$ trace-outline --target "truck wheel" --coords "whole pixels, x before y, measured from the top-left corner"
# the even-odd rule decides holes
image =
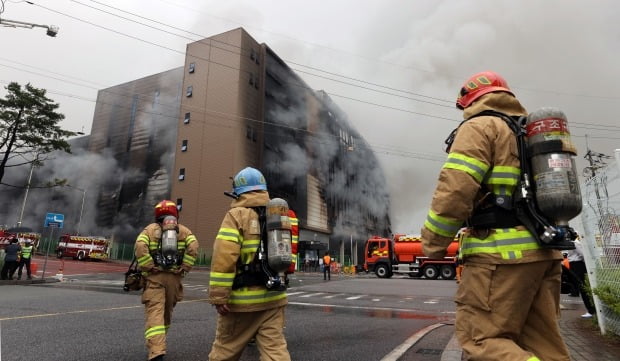
[[[57,257],[57,258],[61,259],[63,256],[63,252],[62,250],[58,250],[56,255]]]
[[[450,280],[454,279],[456,275],[456,271],[454,267],[451,265],[443,265],[440,270],[442,279],[449,280]]]
[[[85,256],[84,252],[79,252],[77,255],[77,260],[82,261],[85,259]]]
[[[378,278],[388,278],[390,274],[388,267],[388,266],[384,264],[381,264],[376,266],[375,272]]]
[[[438,271],[437,267],[436,267],[432,265],[428,265],[423,268],[423,273],[425,278],[430,279],[437,279],[439,275],[439,271]]]

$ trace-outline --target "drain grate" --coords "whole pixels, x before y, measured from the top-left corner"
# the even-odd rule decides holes
[[[426,355],[439,355],[443,352],[442,351],[441,349],[435,349],[421,348],[416,351],[416,353]]]

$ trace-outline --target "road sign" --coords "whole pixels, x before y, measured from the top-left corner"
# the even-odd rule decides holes
[[[46,216],[45,220],[44,227],[52,227],[63,228],[64,220],[64,216],[63,214],[55,213],[47,213]]]

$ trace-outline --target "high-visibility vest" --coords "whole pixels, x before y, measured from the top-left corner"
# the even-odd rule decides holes
[[[23,248],[22,246],[21,257],[24,259],[30,259],[32,254],[33,246],[24,246]]]
[[[323,257],[323,262],[325,265],[329,265],[331,262],[331,257],[328,255],[327,255]]]

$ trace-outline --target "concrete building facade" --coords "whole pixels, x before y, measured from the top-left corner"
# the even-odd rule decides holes
[[[180,210],[180,221],[194,231],[200,243],[201,259],[208,260],[221,221],[232,200],[222,192],[232,190],[232,177],[247,165],[260,169],[267,179],[270,196],[285,198],[299,217],[301,262],[316,262],[325,251],[348,263],[361,256],[361,248],[353,247],[353,242],[362,244],[371,235],[390,235],[389,197],[383,172],[373,152],[342,111],[325,92],[312,90],[268,45],[255,41],[242,27],[212,37],[188,44],[183,66],[99,91],[87,151],[113,160],[114,166],[97,178],[97,184],[88,184],[88,199],[96,210],[92,233],[102,234],[101,230],[109,230],[116,242],[131,244],[144,226],[153,221],[153,207],[161,198],[176,201]],[[84,222],[83,234],[89,234],[89,222]]]

